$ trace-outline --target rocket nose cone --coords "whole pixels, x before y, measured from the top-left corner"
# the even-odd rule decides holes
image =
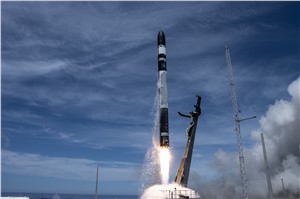
[[[165,39],[165,35],[164,35],[163,31],[159,31],[157,39],[157,45],[165,45],[166,43]]]

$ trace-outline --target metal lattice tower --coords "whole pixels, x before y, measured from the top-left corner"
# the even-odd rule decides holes
[[[241,176],[242,186],[243,195],[244,199],[248,199],[247,186],[246,180],[245,167],[243,151],[243,146],[241,136],[240,127],[240,123],[241,121],[239,117],[239,111],[236,94],[235,89],[235,85],[233,77],[232,65],[231,62],[229,49],[227,45],[225,47],[225,54],[227,67],[229,79],[230,83],[231,97],[233,108],[234,117],[236,125],[235,131],[236,131],[238,146],[239,154],[240,172]]]

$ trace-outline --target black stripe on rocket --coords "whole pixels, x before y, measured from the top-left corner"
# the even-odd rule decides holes
[[[159,126],[160,134],[160,147],[167,148],[169,147],[169,133],[168,114],[168,110],[167,89],[167,77],[166,56],[166,42],[164,33],[161,30],[158,34],[157,40],[158,50],[158,72],[159,84],[158,82],[159,88],[158,87],[159,93],[159,101],[160,115],[159,113],[160,119],[160,128]]]

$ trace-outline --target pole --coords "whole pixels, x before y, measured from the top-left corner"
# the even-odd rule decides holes
[[[95,193],[95,199],[99,198],[98,197],[98,170],[99,166],[97,166],[96,180],[96,184]]]
[[[285,199],[286,198],[285,194],[285,190],[283,178],[281,178],[282,185],[283,193],[283,198]]]
[[[240,122],[243,120],[240,120],[239,115],[239,109],[236,95],[234,79],[233,78],[233,72],[230,55],[229,49],[227,45],[225,47],[225,54],[226,62],[228,73],[230,85],[231,96],[232,104],[233,108],[234,118],[236,125],[235,131],[236,131],[239,154],[240,171],[242,187],[243,197],[244,199],[248,199],[247,184],[245,169],[245,165],[243,151],[243,147],[241,135]]]
[[[268,186],[268,198],[271,199],[273,198],[272,184],[271,183],[270,175],[268,162],[266,150],[265,146],[264,137],[263,133],[261,133],[261,137],[262,143],[263,152],[265,167],[267,180]]]

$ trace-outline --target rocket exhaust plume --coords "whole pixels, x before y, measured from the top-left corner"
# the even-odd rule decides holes
[[[167,185],[169,182],[169,177],[170,161],[170,152],[168,148],[160,148],[159,155],[160,160],[161,174],[161,183],[165,185]]]

